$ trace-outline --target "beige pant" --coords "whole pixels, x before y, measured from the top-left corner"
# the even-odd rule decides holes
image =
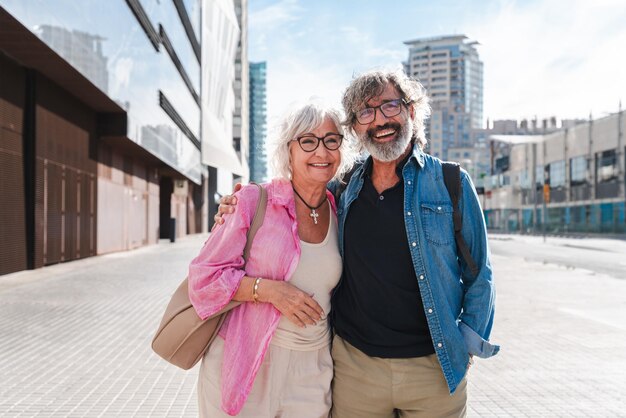
[[[410,418],[461,417],[466,416],[466,378],[461,382],[453,395],[450,394],[438,361],[435,354],[424,357],[401,359],[387,359],[368,356],[336,335],[333,342],[332,353],[334,364],[333,395],[332,418],[383,418],[406,417]]]
[[[251,391],[238,417],[279,418],[328,418],[331,406],[331,392],[330,388],[333,374],[333,367],[329,346],[313,351],[297,351],[270,345],[253,384]],[[226,418],[230,416],[221,409],[221,368],[224,340],[218,336],[202,361],[198,383],[198,397],[200,417],[213,418]]]

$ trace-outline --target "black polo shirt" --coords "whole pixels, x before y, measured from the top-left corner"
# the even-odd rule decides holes
[[[351,205],[345,222],[344,235],[344,270],[341,283],[333,297],[333,324],[338,335],[369,356],[388,358],[405,358],[425,356],[434,352],[409,248],[403,215],[404,185],[403,180],[379,195],[374,187],[370,177],[372,161],[368,161],[362,189],[359,195]],[[401,170],[408,158],[398,166],[398,176],[402,179]]]

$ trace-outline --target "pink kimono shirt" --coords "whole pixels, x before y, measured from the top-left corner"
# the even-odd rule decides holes
[[[289,280],[298,265],[301,252],[297,226],[294,197],[291,182],[284,179],[275,179],[270,183],[263,185],[268,195],[267,209],[263,224],[257,233],[251,248],[249,259],[244,271],[243,249],[246,243],[246,235],[253,218],[259,195],[258,188],[252,185],[246,186],[236,194],[238,200],[234,214],[224,216],[225,223],[213,231],[197,257],[191,262],[188,275],[190,300],[199,316],[204,319],[222,309],[234,296],[244,275],[275,280]],[[247,302],[240,305],[229,312],[218,334],[225,339],[222,368],[221,407],[227,414],[236,415],[241,410],[251,389],[281,315],[271,303],[255,303]],[[326,191],[332,208],[336,210],[333,195]]]

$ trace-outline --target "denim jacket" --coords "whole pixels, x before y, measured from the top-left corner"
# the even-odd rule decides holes
[[[469,354],[484,358],[491,357],[499,351],[499,346],[490,344],[488,340],[493,325],[495,294],[485,224],[482,212],[475,189],[467,172],[461,169],[461,187],[460,208],[463,221],[462,234],[479,269],[478,276],[472,277],[464,261],[457,255],[452,215],[453,207],[443,180],[441,161],[423,152],[416,146],[402,170],[405,191],[404,202],[404,216],[409,247],[434,347],[449,389],[452,394],[465,375],[469,360]],[[372,163],[370,157],[362,166],[356,169],[338,203],[339,235],[340,250],[343,256],[345,221],[352,203],[358,196],[363,185],[365,168]]]

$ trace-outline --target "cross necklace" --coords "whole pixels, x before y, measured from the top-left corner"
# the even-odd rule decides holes
[[[318,206],[314,207],[308,204],[297,191],[292,185],[294,192],[299,199],[311,210],[310,217],[313,218],[314,224],[316,225],[318,224],[318,220],[319,214],[315,211],[318,209],[326,202],[328,196],[324,196],[324,198]]]

